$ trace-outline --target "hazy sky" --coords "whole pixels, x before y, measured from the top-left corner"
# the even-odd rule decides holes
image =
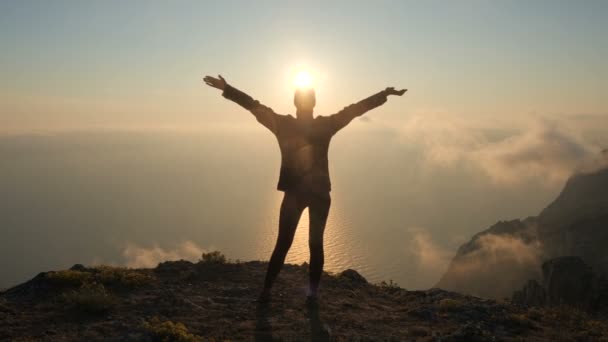
[[[354,101],[390,85],[410,88],[406,99],[388,105],[373,114],[387,120],[400,120],[412,113],[447,112],[454,116],[476,116],[490,120],[521,115],[556,115],[605,114],[608,110],[604,94],[608,83],[608,19],[608,3],[604,1],[453,1],[386,1],[279,2],[259,1],[24,1],[0,2],[0,130],[16,131],[102,127],[154,128],[207,126],[211,123],[252,123],[247,116],[235,114],[239,109],[220,100],[216,93],[201,83],[202,75],[222,73],[229,81],[282,113],[293,112],[291,81],[293,71],[304,66],[315,74],[319,113],[331,113]]]

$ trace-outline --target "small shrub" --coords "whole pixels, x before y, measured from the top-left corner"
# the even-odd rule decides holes
[[[396,295],[400,293],[403,289],[400,288],[398,284],[392,280],[389,280],[389,282],[383,281],[379,282],[381,283],[376,283],[379,288],[380,292],[385,293],[391,295]]]
[[[64,270],[51,272],[46,273],[45,277],[53,284],[60,286],[73,287],[77,287],[82,285],[88,282],[92,277],[91,273],[87,272],[72,270]]]
[[[464,303],[460,300],[449,298],[444,298],[439,301],[438,306],[439,304],[439,309],[446,312],[451,312],[460,310],[463,307]]]
[[[158,317],[154,317],[142,324],[142,328],[154,341],[189,342],[195,342],[202,341],[201,337],[194,334],[190,333],[184,324],[179,322],[165,321],[161,321]]]
[[[117,304],[117,299],[109,293],[103,285],[98,283],[84,283],[79,289],[70,291],[62,295],[63,301],[71,308],[81,313],[94,314],[104,314],[111,310]]]
[[[377,284],[382,288],[393,289],[400,288],[398,284],[391,279],[389,282],[384,281],[384,280]]]
[[[203,252],[201,262],[205,264],[225,264],[226,262],[226,258],[221,252],[217,251],[212,251],[214,252],[204,253]]]

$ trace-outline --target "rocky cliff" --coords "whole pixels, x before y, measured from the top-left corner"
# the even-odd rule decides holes
[[[603,274],[608,274],[608,251],[606,247],[608,243],[608,168],[596,172],[576,175],[569,179],[565,187],[557,199],[541,212],[539,216],[538,234],[543,246],[543,255],[545,259],[549,259],[561,256],[579,256],[596,271]]]
[[[562,256],[578,256],[600,274],[608,274],[608,186],[608,167],[596,171],[576,174],[568,180],[563,190],[558,197],[536,217],[520,220],[501,222],[474,236],[471,241],[460,247],[447,271],[438,282],[437,287],[492,298],[510,297],[514,290],[518,290],[530,279],[541,280],[541,264],[545,261]]]
[[[599,275],[578,256],[562,256],[544,262],[542,266],[542,281],[531,280],[520,290],[514,292],[512,299],[513,302],[528,306],[546,307],[569,306],[591,313],[604,316],[608,313],[608,282],[605,276]]]

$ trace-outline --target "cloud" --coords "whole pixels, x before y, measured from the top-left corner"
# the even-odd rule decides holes
[[[405,144],[422,147],[425,153],[424,157],[426,161],[443,166],[451,166],[456,162],[465,158],[468,151],[478,148],[482,145],[484,138],[471,126],[471,122],[456,118],[451,118],[446,115],[438,114],[415,115],[399,128],[401,140]]]
[[[528,279],[539,279],[542,260],[542,246],[535,237],[535,226],[531,225],[526,229],[515,234],[504,234],[486,233],[477,237],[467,245],[463,245],[447,271],[436,286],[441,288],[491,298],[500,298],[509,297],[513,291],[520,289]]]
[[[591,158],[584,163],[581,164],[577,170],[578,172],[585,173],[589,173],[597,171],[603,169],[608,168],[608,149],[603,149],[601,153],[593,158]]]
[[[420,268],[430,270],[436,271],[445,269],[451,257],[451,253],[447,250],[437,245],[433,240],[429,232],[421,228],[410,228],[408,231],[410,235],[410,243],[409,250],[415,260]]]
[[[436,166],[451,167],[459,163],[476,168],[489,178],[494,184],[508,186],[533,181],[548,186],[562,183],[576,170],[600,155],[600,148],[582,139],[577,129],[565,129],[562,121],[541,119],[525,122],[521,128],[505,129],[475,121],[434,114],[435,115],[415,116],[400,128],[401,141],[408,144],[421,147],[424,154],[424,161]]]
[[[123,251],[122,254],[125,259],[125,266],[137,268],[147,268],[156,267],[160,262],[170,260],[178,260],[182,259],[186,260],[195,261],[200,258],[204,250],[194,242],[186,241],[178,245],[173,249],[164,249],[156,245],[149,248],[140,247],[134,244],[128,244]]]
[[[503,265],[507,264],[512,266],[506,268],[500,268],[501,272],[507,272],[515,267],[513,265],[535,268],[539,267],[541,258],[542,250],[540,243],[536,240],[526,241],[518,236],[490,234],[486,234],[479,237],[475,242],[476,249],[458,258],[458,262],[454,263],[452,271],[465,274],[475,274],[493,272],[497,270],[496,265]]]
[[[477,163],[490,178],[497,183],[510,185],[530,179],[540,180],[546,184],[561,184],[581,165],[586,163],[599,154],[599,149],[588,144],[584,141],[574,132],[566,130],[555,122],[543,120],[535,123],[525,131],[498,142],[487,144],[469,154],[469,158]]]

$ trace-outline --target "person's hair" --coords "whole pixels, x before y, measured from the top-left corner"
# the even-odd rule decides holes
[[[294,105],[299,109],[313,109],[316,103],[315,91],[311,87],[306,89],[296,89],[294,97]]]

